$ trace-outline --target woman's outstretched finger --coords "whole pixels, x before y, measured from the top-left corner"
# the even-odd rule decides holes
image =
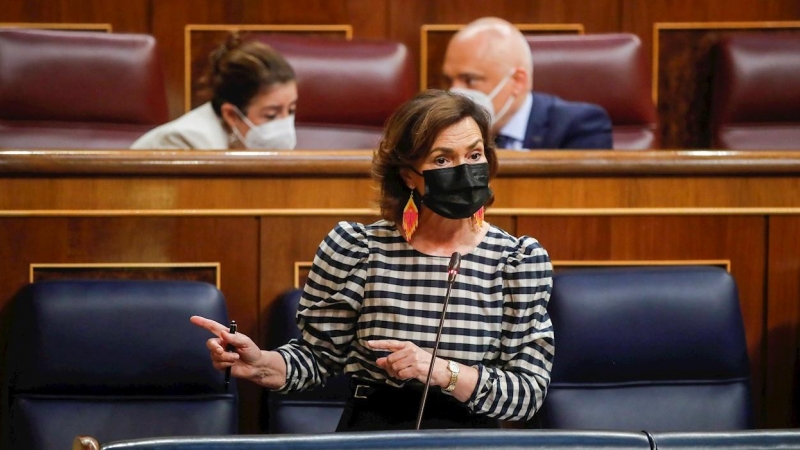
[[[218,336],[223,332],[229,331],[228,327],[213,320],[205,318],[201,316],[190,316],[190,322],[197,326],[201,327]]]

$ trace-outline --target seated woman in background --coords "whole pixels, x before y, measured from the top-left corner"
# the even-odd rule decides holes
[[[131,149],[190,149],[213,150],[238,149],[264,149],[291,150],[297,145],[294,125],[295,111],[298,97],[295,73],[286,60],[272,48],[256,41],[243,42],[234,34],[221,46],[211,54],[207,83],[212,96],[211,101],[200,106],[175,120],[151,130],[132,144]]]
[[[299,391],[321,385],[327,377],[345,372],[351,376],[353,393],[339,423],[338,431],[413,429],[428,372],[448,282],[448,264],[454,251],[463,255],[448,308],[421,428],[494,428],[503,420],[529,420],[542,404],[549,385],[554,351],[554,335],[547,308],[552,286],[552,266],[547,253],[534,237],[516,237],[484,220],[484,209],[495,200],[488,183],[497,172],[497,158],[490,134],[489,112],[463,96],[433,89],[420,94],[399,108],[389,120],[373,161],[372,174],[380,186],[381,221],[368,225],[341,221],[320,243],[296,315],[303,336],[273,351],[262,351],[244,334],[229,334],[227,326],[195,315],[190,321],[217,336],[206,341],[215,367],[279,392]],[[236,349],[232,353],[224,350],[229,343]]]

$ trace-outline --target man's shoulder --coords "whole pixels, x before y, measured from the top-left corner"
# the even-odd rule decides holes
[[[565,100],[557,96],[540,92],[532,92],[533,102],[525,144],[529,148],[564,148],[587,149],[613,149],[612,128],[612,122],[606,111],[599,105],[583,102]]]
[[[551,114],[556,115],[568,115],[599,114],[607,117],[608,115],[604,108],[596,104],[584,102],[566,100],[555,95],[539,92],[531,92],[534,100],[534,105],[539,104]]]

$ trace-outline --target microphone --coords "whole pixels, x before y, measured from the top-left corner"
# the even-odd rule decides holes
[[[431,356],[429,368],[418,412],[416,424],[416,430],[420,429],[421,422],[429,388],[431,381],[433,369],[445,319],[447,307],[450,298],[452,286],[459,269],[461,260],[461,254],[455,251],[451,256],[448,266],[448,284],[440,321]]]

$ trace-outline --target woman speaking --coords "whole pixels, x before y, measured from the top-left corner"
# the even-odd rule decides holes
[[[338,431],[413,429],[428,372],[448,284],[447,269],[452,253],[461,253],[460,273],[453,284],[421,428],[452,428],[497,427],[500,420],[529,420],[541,405],[549,385],[555,341],[547,309],[552,283],[552,267],[547,253],[535,239],[525,236],[517,238],[484,220],[484,210],[495,200],[489,185],[497,169],[497,157],[491,139],[488,113],[464,96],[431,89],[418,95],[399,108],[389,120],[373,162],[373,175],[380,187],[380,208],[383,219],[372,224],[341,222],[323,240],[317,252],[300,303],[297,320],[303,336],[273,351],[262,351],[245,335],[228,333],[227,326],[196,316],[191,321],[217,335],[206,342],[215,367],[282,393],[320,386],[328,376],[349,373],[353,390],[339,424]],[[230,343],[236,352],[224,351]]]

